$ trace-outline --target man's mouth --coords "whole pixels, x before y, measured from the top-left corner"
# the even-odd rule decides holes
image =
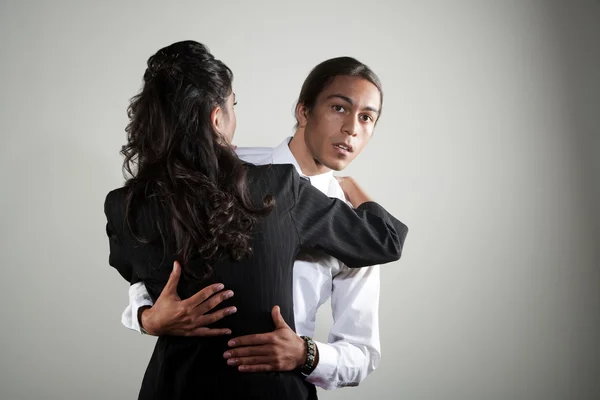
[[[353,151],[352,146],[348,144],[344,143],[337,143],[333,146],[343,151],[350,153]]]

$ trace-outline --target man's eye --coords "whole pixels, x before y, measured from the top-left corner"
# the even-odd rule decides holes
[[[373,118],[369,115],[362,115],[361,117],[365,123],[366,122],[373,121]]]
[[[344,111],[344,107],[340,105],[335,105],[331,108],[335,109],[333,110],[337,112],[342,112]]]

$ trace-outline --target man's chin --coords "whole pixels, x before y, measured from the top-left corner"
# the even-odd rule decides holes
[[[331,170],[338,172],[341,171],[346,168],[349,163],[350,162],[339,160],[335,160],[333,161],[325,163],[322,164]]]

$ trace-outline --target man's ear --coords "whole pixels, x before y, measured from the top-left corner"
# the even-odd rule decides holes
[[[302,103],[298,103],[296,106],[295,114],[296,112],[296,118],[298,122],[298,126],[299,128],[303,128],[306,126],[308,113],[309,111],[306,106]]]

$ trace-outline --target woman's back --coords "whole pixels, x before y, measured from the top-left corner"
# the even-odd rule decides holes
[[[365,204],[366,210],[353,211],[343,202],[329,199],[300,178],[292,165],[274,165],[270,166],[247,166],[250,192],[253,202],[259,204],[265,195],[272,194],[275,198],[275,206],[269,214],[258,219],[251,238],[252,255],[239,261],[226,256],[212,263],[212,273],[209,278],[200,280],[184,275],[177,290],[182,298],[188,298],[202,288],[219,281],[235,293],[235,297],[222,303],[219,308],[235,305],[239,311],[216,323],[214,327],[226,327],[232,330],[232,336],[210,338],[160,337],[144,378],[140,398],[187,398],[193,394],[219,393],[218,398],[234,397],[235,391],[243,386],[247,397],[253,389],[263,398],[269,398],[265,391],[273,392],[274,398],[309,398],[314,395],[314,389],[298,372],[253,374],[243,374],[226,364],[223,354],[231,337],[272,331],[274,327],[271,317],[271,308],[279,304],[283,318],[294,329],[292,294],[292,270],[294,259],[301,246],[324,249],[350,266],[359,266],[387,262],[399,258],[406,227],[374,203]],[[166,243],[159,239],[143,245],[134,236],[127,225],[124,212],[127,188],[120,188],[107,195],[105,210],[109,221],[108,228],[111,239],[111,264],[129,281],[143,280],[155,302],[168,279],[176,253],[175,241],[171,232],[162,232]],[[146,238],[159,238],[157,218],[167,219],[158,206],[156,198],[150,196],[129,210],[133,229],[137,235]],[[204,261],[196,257],[186,268],[201,275],[205,267]]]
[[[265,195],[274,194],[276,205],[268,215],[259,219],[252,236],[252,256],[237,262],[227,256],[211,264],[212,274],[207,279],[199,280],[184,273],[177,290],[182,299],[187,298],[212,283],[220,282],[235,293],[235,297],[220,304],[217,309],[235,305],[238,311],[213,325],[213,327],[228,327],[233,335],[213,337],[183,337],[165,336],[159,338],[145,375],[140,398],[185,398],[212,393],[220,398],[232,397],[243,386],[251,394],[249,384],[265,399],[264,389],[276,390],[280,398],[309,398],[314,389],[296,373],[240,374],[236,368],[227,365],[222,353],[228,349],[227,341],[236,336],[273,331],[274,327],[271,317],[271,310],[274,305],[280,305],[282,315],[290,327],[294,328],[292,296],[292,267],[298,244],[298,238],[289,212],[294,204],[290,166],[248,167],[248,176],[253,200],[258,204]],[[107,215],[121,242],[120,251],[111,250],[111,254],[122,253],[123,261],[110,260],[124,276],[128,274],[127,269],[117,265],[130,264],[133,280],[143,280],[155,302],[167,281],[176,257],[176,244],[171,232],[163,232],[172,239],[165,241],[164,247],[157,228],[156,219],[165,217],[159,210],[156,197],[149,197],[130,211],[136,235],[146,238],[158,238],[147,244],[140,244],[126,226],[124,209],[128,188],[122,188],[109,193],[106,203]],[[186,268],[201,276],[206,266],[204,260],[196,258]]]
[[[178,287],[178,293],[182,299],[187,298],[212,283],[220,282],[235,293],[235,301],[239,311],[222,323],[232,330],[234,336],[252,333],[256,331],[273,329],[270,312],[274,304],[280,305],[283,313],[292,304],[286,304],[291,288],[280,285],[290,279],[291,268],[298,248],[298,237],[290,211],[294,205],[294,197],[292,185],[292,166],[275,165],[271,166],[248,166],[248,177],[251,196],[257,205],[266,194],[274,195],[276,205],[270,213],[259,219],[252,233],[252,256],[236,261],[226,255],[210,263],[212,271],[207,279],[194,278],[185,272]],[[134,274],[132,280],[143,280],[155,302],[167,281],[176,257],[177,248],[172,232],[162,232],[166,238],[164,245],[157,227],[157,218],[163,218],[163,227],[167,218],[157,205],[158,199],[149,195],[141,202],[130,209],[130,221],[136,221],[132,229],[138,237],[153,239],[149,244],[139,243],[127,225],[124,212],[128,187],[113,190],[106,198],[106,212],[113,228],[122,242],[124,255]],[[197,256],[184,269],[201,277],[206,269],[206,262]],[[281,314],[293,327],[293,314]],[[233,299],[223,302],[220,307],[233,306]],[[117,268],[128,280],[126,267]],[[110,262],[117,263],[117,259]]]

